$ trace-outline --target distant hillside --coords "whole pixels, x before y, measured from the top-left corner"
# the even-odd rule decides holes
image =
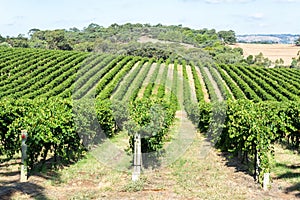
[[[298,39],[300,35],[286,34],[250,34],[248,35],[237,35],[237,42],[242,43],[266,43],[273,44],[271,43],[286,44],[294,44],[296,39]]]

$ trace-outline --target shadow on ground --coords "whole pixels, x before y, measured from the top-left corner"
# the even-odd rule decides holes
[[[243,173],[252,177],[254,182],[253,172],[252,174],[248,167],[249,165],[249,163],[242,163],[237,157],[233,157],[230,153],[221,152],[223,153],[218,154],[226,159],[226,166],[230,167],[234,167],[235,171],[238,172],[243,172]],[[285,188],[284,191],[286,194],[290,194],[295,195],[296,198],[300,198],[300,183],[297,183]],[[289,172],[284,173],[276,177],[276,179],[295,179],[295,178],[299,179],[300,177],[300,172],[293,172],[289,171]],[[283,167],[289,170],[298,170],[300,169],[300,165],[288,165],[280,163],[278,163],[275,165],[282,167]]]
[[[12,199],[12,197],[16,192],[20,192],[23,194],[25,194],[32,198],[39,199],[48,199],[44,194],[44,188],[36,184],[28,182],[22,183],[15,181],[6,181],[0,183],[2,185],[0,191],[0,193],[1,199],[6,200]]]
[[[20,182],[20,159],[14,162],[13,161],[3,162],[0,165],[0,200],[12,199],[16,193],[27,196],[25,198],[42,199],[49,199],[45,194],[45,189],[42,185],[40,180],[51,180],[59,182],[60,180],[60,176],[55,170],[52,166],[53,166],[53,157],[45,162],[36,164],[38,166],[29,171],[28,178],[27,182]]]
[[[288,171],[278,176],[277,179],[300,179],[300,172]],[[300,198],[300,183],[296,183],[289,187],[285,188],[285,193],[295,193],[295,196],[298,198]],[[279,163],[277,163],[276,166],[282,167],[287,169],[288,170],[298,170],[300,169],[300,165],[299,164],[295,165],[290,165]]]
[[[298,183],[294,184],[294,185],[287,188],[285,190],[286,193],[294,192],[298,192],[294,195],[298,198],[300,198],[300,183]]]
[[[237,157],[232,156],[232,154],[231,153],[223,152],[219,154],[226,159],[226,165],[227,167],[231,167],[235,168],[235,171],[238,172],[243,172],[245,174],[253,177],[253,173],[249,170],[249,163],[244,163],[240,161]],[[254,182],[254,177],[253,180]]]

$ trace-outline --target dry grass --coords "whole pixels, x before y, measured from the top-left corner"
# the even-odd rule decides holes
[[[149,43],[147,42],[155,43],[170,44],[177,44],[177,42],[166,41],[164,40],[160,40],[148,37],[149,36],[143,36],[139,38],[137,42],[144,43]],[[196,48],[193,45],[185,43],[178,43],[187,49],[194,48]]]
[[[282,58],[284,61],[284,65],[290,65],[293,57],[298,57],[297,54],[300,49],[300,47],[290,44],[252,44],[242,43],[238,43],[234,45],[231,45],[231,47],[238,47],[242,48],[244,52],[244,56],[246,57],[250,55],[257,55],[261,52],[264,56],[265,57],[269,58],[274,63],[276,59],[278,59]]]

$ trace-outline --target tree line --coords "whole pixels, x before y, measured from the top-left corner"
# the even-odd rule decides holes
[[[64,29],[50,30],[42,30],[35,28],[29,30],[27,38],[24,34],[20,34],[16,37],[11,37],[7,36],[6,38],[0,36],[0,43],[14,47],[24,47],[66,50],[93,51],[100,51],[98,50],[108,51],[121,44],[135,42],[142,36],[148,36],[152,38],[177,42],[182,42],[194,45],[196,47],[201,47],[213,44],[217,42],[232,43],[236,42],[236,39],[234,31],[222,31],[216,32],[215,28],[210,30],[205,28],[197,30],[186,27],[182,27],[182,25],[173,25],[167,26],[160,24],[154,25],[137,23],[137,24],[128,23],[121,25],[115,23],[106,28],[95,23],[91,23],[86,27],[81,30],[75,27],[71,28],[68,30]]]
[[[85,27],[81,30],[75,27],[68,29],[46,30],[42,30],[35,28],[29,30],[27,36],[20,34],[16,37],[2,37],[0,34],[0,46],[49,49],[62,50],[71,50],[88,52],[109,53],[113,54],[139,56],[158,59],[164,59],[171,58],[172,60],[181,59],[197,62],[200,58],[206,60],[206,62],[213,63],[215,62],[228,64],[239,63],[248,65],[252,65],[268,67],[272,64],[270,60],[266,58],[261,54],[254,56],[250,56],[245,59],[241,48],[231,48],[225,44],[232,44],[236,42],[236,37],[235,32],[231,30],[227,31],[222,30],[218,32],[214,29],[193,29],[179,25],[170,25],[168,26],[160,24],[155,25],[135,23],[137,24],[128,23],[120,25],[115,23],[107,27],[102,26],[94,23],[92,23]],[[164,42],[155,43],[149,42],[143,43],[139,41],[142,36],[161,41],[168,41],[168,43]],[[283,66],[282,60],[277,60],[275,66]],[[188,48],[182,44],[190,44]]]

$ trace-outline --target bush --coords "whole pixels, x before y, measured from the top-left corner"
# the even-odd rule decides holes
[[[72,107],[71,101],[67,99],[60,99],[52,98],[50,99],[38,99],[32,100],[24,99],[20,99],[16,101],[11,100],[6,104],[8,104],[7,108],[4,112],[11,112],[10,119],[3,123],[3,115],[1,115],[1,127],[6,127],[2,133],[2,139],[4,135],[5,154],[10,157],[14,155],[20,149],[21,139],[20,134],[23,129],[28,130],[28,137],[26,143],[28,147],[27,155],[28,153],[27,164],[31,167],[42,159],[44,162],[49,152],[53,152],[55,160],[59,157],[63,160],[68,161],[76,160],[80,156],[83,149],[78,134],[76,133],[76,129],[73,118]],[[9,111],[10,107],[14,110]]]
[[[130,120],[124,125],[129,134],[130,138],[131,148],[133,149],[134,145],[133,144],[134,135],[137,133],[141,134],[142,141],[142,153],[157,151],[163,147],[164,137],[170,126],[173,122],[175,115],[175,107],[165,100],[157,98],[149,98],[147,99],[138,99],[130,104],[129,109],[130,116],[129,114]]]

